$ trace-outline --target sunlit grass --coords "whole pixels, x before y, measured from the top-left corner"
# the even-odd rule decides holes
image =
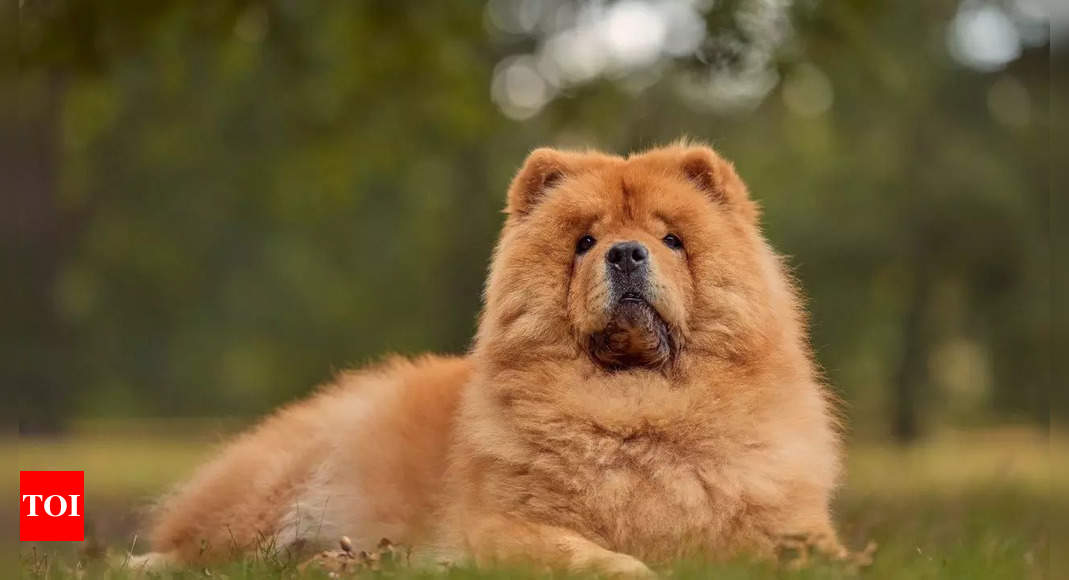
[[[1067,439],[1027,430],[1006,429],[973,433],[945,433],[924,444],[905,448],[881,444],[854,444],[849,453],[848,479],[836,507],[844,542],[859,550],[871,539],[879,544],[874,565],[860,573],[867,578],[1045,578],[1049,576],[1050,521],[1069,516],[1067,497],[1053,490],[1069,489],[1069,472],[1052,457],[1069,456]],[[134,541],[141,510],[157,494],[192,471],[233,430],[234,424],[213,422],[206,424],[154,425],[87,425],[64,439],[26,438],[0,441],[0,451],[7,453],[15,446],[19,469],[83,469],[86,473],[86,505],[91,527],[112,553],[122,554]],[[846,567],[822,563],[796,573],[761,564],[744,563],[709,565],[682,562],[660,571],[676,578],[768,578],[788,576],[800,578],[837,578],[851,576]],[[21,545],[23,575],[66,579],[78,557],[78,545],[40,545],[36,554]],[[278,577],[296,574],[295,563],[264,562],[252,559],[216,569],[230,578]],[[533,576],[533,571],[483,572],[453,570],[447,577],[480,578]],[[101,569],[97,563],[92,577],[126,578],[132,574],[114,566]],[[400,574],[409,578],[427,575],[407,569]],[[189,571],[186,577],[201,577],[201,571]]]
[[[87,501],[98,499],[115,500],[147,494],[154,494],[188,474],[225,441],[225,437],[234,430],[234,421],[163,421],[156,423],[129,422],[117,423],[100,422],[76,425],[71,434],[60,438],[23,437],[16,440],[0,440],[0,449],[6,455],[12,447],[20,470],[84,470]]]

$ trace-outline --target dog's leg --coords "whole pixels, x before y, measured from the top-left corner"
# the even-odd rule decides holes
[[[784,534],[777,538],[775,543],[776,551],[780,556],[781,562],[785,562],[782,555],[787,554],[789,559],[785,561],[790,568],[803,568],[809,565],[812,557],[819,556],[833,560],[844,561],[850,559],[850,552],[841,544],[833,527],[828,523],[820,524],[805,532]]]
[[[512,562],[528,562],[570,572],[594,572],[612,577],[651,578],[657,577],[644,563],[629,555],[604,548],[574,531],[559,527],[536,524],[503,517],[486,517],[473,525],[466,533],[467,545],[476,564],[480,566]]]

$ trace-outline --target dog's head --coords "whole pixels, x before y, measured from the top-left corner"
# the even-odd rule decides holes
[[[586,355],[606,370],[667,368],[688,355],[738,357],[763,335],[770,284],[784,284],[775,258],[762,239],[757,224],[757,209],[731,165],[708,147],[677,145],[623,158],[594,153],[573,153],[541,148],[531,154],[509,188],[506,224],[493,261],[478,345],[514,359]]]

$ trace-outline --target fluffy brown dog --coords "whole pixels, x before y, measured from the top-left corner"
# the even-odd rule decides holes
[[[830,518],[829,501],[840,471],[839,443],[827,392],[816,377],[805,334],[803,313],[785,270],[760,233],[757,208],[731,166],[709,148],[681,144],[626,157],[539,149],[531,154],[508,192],[508,217],[492,263],[478,336],[468,358],[397,359],[363,372],[347,374],[309,400],[283,410],[234,442],[161,506],[151,537],[155,551],[140,562],[191,562],[224,557],[268,542],[277,547],[350,535],[359,546],[386,537],[432,552],[485,564],[522,560],[562,569],[637,574],[649,572],[642,560],[657,562],[683,556],[772,555],[782,536],[806,535],[834,555],[842,555]]]

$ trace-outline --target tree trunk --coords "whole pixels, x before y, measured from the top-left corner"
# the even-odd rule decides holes
[[[891,427],[893,436],[898,442],[907,443],[916,439],[920,434],[921,428],[919,416],[920,395],[928,382],[927,360],[930,347],[926,321],[933,284],[933,278],[930,265],[921,257],[915,260],[917,267],[910,295],[909,309],[904,322],[902,359],[895,377],[895,384],[893,414]]]
[[[59,179],[59,117],[62,89],[59,73],[53,72],[19,82],[9,95],[14,101],[5,109],[16,117],[2,124],[7,128],[0,137],[0,172],[3,182],[3,210],[0,215],[0,248],[9,272],[0,293],[7,316],[0,335],[10,358],[4,366],[1,389],[8,401],[15,400],[19,432],[53,432],[61,427],[67,400],[61,372],[70,365],[64,346],[64,334],[55,309],[54,289],[63,254],[64,223],[56,202]]]

